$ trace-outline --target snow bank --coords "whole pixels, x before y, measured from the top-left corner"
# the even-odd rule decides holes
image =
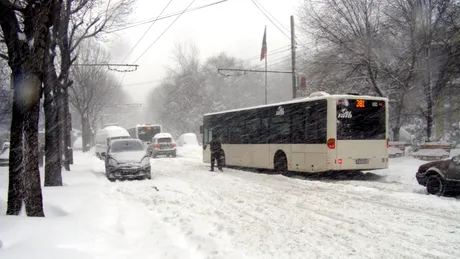
[[[8,167],[0,168],[0,258],[5,259],[36,258],[40,259],[57,258],[79,259],[100,258],[114,259],[123,258],[190,258],[200,253],[194,249],[181,244],[176,233],[171,229],[141,202],[132,199],[128,199],[118,190],[121,183],[110,183],[103,174],[103,163],[91,154],[75,152],[75,164],[70,172],[63,171],[64,187],[43,187],[45,218],[31,218],[23,216],[4,216],[6,212],[7,175]],[[157,191],[151,187],[148,191],[153,193]]]
[[[388,169],[372,172],[383,177],[376,181],[326,180],[312,180],[254,173],[224,168],[224,173],[208,171],[209,166],[202,163],[201,146],[178,147],[178,157],[151,159],[152,168],[155,178],[150,181],[109,182],[103,174],[105,165],[91,153],[75,153],[75,164],[70,172],[63,172],[64,187],[43,188],[46,218],[35,218],[4,216],[6,210],[7,168],[0,168],[0,259],[31,258],[84,258],[130,259],[157,258],[300,258],[460,258],[460,203],[456,199],[426,195],[414,178],[417,167],[426,162],[407,157],[391,159]]]
[[[389,147],[388,150],[389,155],[395,155],[399,154],[402,155],[404,152],[398,148],[394,147]]]
[[[422,149],[418,151],[413,153],[413,155],[420,156],[448,156],[450,155],[449,152],[446,151],[442,149]]]

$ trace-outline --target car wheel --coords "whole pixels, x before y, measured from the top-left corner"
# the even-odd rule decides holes
[[[428,177],[426,184],[426,188],[428,193],[434,195],[440,196],[444,195],[446,189],[446,185],[444,180],[442,179],[440,175],[436,174],[437,175],[432,175]]]
[[[172,155],[172,157],[176,157],[176,153],[175,151]]]

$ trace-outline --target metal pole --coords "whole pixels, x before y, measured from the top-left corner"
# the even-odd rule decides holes
[[[296,49],[295,36],[294,17],[292,14],[290,18],[291,32],[291,51],[292,67],[292,89],[293,99],[297,98],[296,97],[296,56],[295,47]]]
[[[265,104],[267,104],[267,58],[268,50],[265,55]]]

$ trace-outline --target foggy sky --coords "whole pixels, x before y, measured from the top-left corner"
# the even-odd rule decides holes
[[[118,32],[113,41],[109,45],[112,57],[112,61],[132,64],[144,52],[146,53],[135,64],[139,65],[138,71],[127,73],[116,73],[117,78],[123,81],[123,86],[132,96],[134,102],[143,102],[149,90],[157,84],[165,74],[165,67],[172,64],[171,56],[175,45],[179,43],[194,43],[199,49],[202,62],[206,58],[224,52],[235,57],[246,60],[252,60],[253,64],[259,64],[257,57],[260,53],[264,28],[267,24],[267,39],[268,51],[290,45],[290,40],[271,23],[254,4],[251,0],[229,0],[223,3],[188,13],[184,13],[149,50],[145,51],[166,28],[174,21],[175,17],[157,21],[138,45],[128,57],[125,57],[151,24],[147,24]],[[280,22],[289,29],[290,15],[296,15],[296,9],[302,0],[287,0],[281,1],[257,0],[264,7]],[[144,20],[157,17],[170,0],[138,0],[134,9],[134,13],[128,22]],[[182,11],[192,0],[175,0],[168,6],[163,15]],[[208,4],[218,0],[196,0],[190,8]],[[272,58],[269,54],[268,61]]]

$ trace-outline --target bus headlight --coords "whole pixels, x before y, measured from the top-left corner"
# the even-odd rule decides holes
[[[141,161],[141,167],[145,167],[150,165],[150,158],[148,157],[144,157]]]

